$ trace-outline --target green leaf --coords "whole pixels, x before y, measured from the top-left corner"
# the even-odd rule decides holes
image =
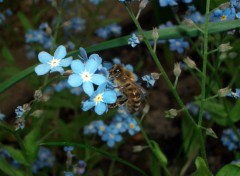
[[[35,66],[31,66],[33,67],[30,67],[26,69],[21,72],[20,72],[16,75],[9,79],[5,81],[0,84],[0,93],[2,93],[10,87],[14,85],[23,79],[27,77],[33,73],[33,68],[34,70]]]
[[[19,170],[16,170],[18,169],[12,167],[5,159],[1,158],[0,159],[0,170],[4,171],[3,172],[9,176],[25,176],[25,174]]]
[[[20,12],[18,12],[17,15],[24,29],[25,33],[30,29],[32,28],[32,26],[30,22],[24,13]]]
[[[14,63],[14,58],[11,52],[8,47],[4,46],[2,48],[2,53],[3,59],[4,57],[6,61],[11,64]]]
[[[216,175],[217,176],[236,176],[240,175],[240,165],[234,164],[230,164],[226,165],[222,168],[220,170]]]
[[[21,151],[10,146],[4,146],[4,147],[12,157],[20,163],[26,165],[28,165],[28,163],[24,157],[23,153]]]
[[[139,168],[125,160],[122,159],[117,156],[107,152],[98,148],[96,148],[92,146],[84,144],[80,144],[68,142],[45,142],[47,143],[42,143],[39,145],[52,146],[72,146],[81,148],[86,150],[90,150],[98,153],[103,155],[104,157],[108,157],[123,164],[128,166],[136,171],[137,171],[142,174],[142,175],[147,176],[147,174]]]
[[[240,119],[240,100],[237,100],[237,101],[231,111],[229,115],[229,116],[233,122],[238,122]]]
[[[155,155],[158,159],[162,165],[166,166],[168,163],[168,161],[165,155],[159,147],[158,143],[152,140],[151,139],[151,143],[153,147]]]
[[[26,154],[29,161],[31,163],[35,161],[37,157],[38,147],[39,149],[39,144],[38,140],[40,135],[40,125],[41,127],[40,123],[38,127],[36,127],[26,135],[23,142],[24,142],[24,145],[26,150]]]
[[[185,25],[179,25],[179,26],[162,29],[159,29],[158,34],[159,32],[159,40],[170,39],[185,37],[195,37],[201,35],[202,35],[197,28],[191,27],[191,28]],[[118,47],[126,45],[128,45],[128,40],[130,36],[128,35],[100,43],[87,48],[86,49],[87,52],[90,53]],[[209,33],[216,33],[229,30],[240,27],[240,20],[230,20],[232,21],[213,22],[209,23]],[[17,82],[33,73],[34,69],[32,69],[36,66],[33,66],[18,74],[23,75],[19,77],[15,76],[4,82],[0,84],[0,93],[4,92],[5,90],[11,86],[13,86]],[[31,26],[29,22],[23,13],[19,12],[18,15],[20,19],[24,25],[25,30],[29,29]],[[152,38],[152,31],[147,31],[146,34],[147,39],[151,40]],[[79,52],[78,50],[69,53],[68,56],[77,56]],[[204,27],[203,25],[199,27]],[[28,74],[25,73],[27,72]]]
[[[209,170],[205,162],[201,157],[197,157],[195,163],[195,164],[197,168],[196,172],[193,173],[193,176],[211,176],[213,175]]]

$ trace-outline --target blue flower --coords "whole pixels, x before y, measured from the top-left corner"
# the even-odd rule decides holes
[[[79,160],[77,164],[74,168],[74,173],[78,175],[80,175],[84,174],[85,170],[87,165],[85,161],[81,160]]]
[[[178,5],[176,4],[178,3],[174,0],[159,0],[160,5],[161,7],[165,7],[169,5],[170,6]]]
[[[103,75],[99,74],[95,74],[98,68],[101,63],[101,58],[96,54],[92,54],[84,65],[83,61],[77,60],[72,61],[71,66],[73,72],[74,73],[69,76],[68,81],[69,85],[73,87],[77,87],[83,85],[83,91],[89,96],[91,96],[93,94],[94,90],[93,84],[100,85],[106,82],[106,78]]]
[[[23,116],[24,112],[24,110],[22,106],[18,106],[15,110],[15,111],[17,118],[19,118]]]
[[[3,121],[5,118],[6,117],[5,114],[4,114],[0,112],[0,121]]]
[[[72,18],[68,21],[63,24],[63,27],[66,34],[69,34],[71,30],[71,33],[76,33],[81,32],[85,29],[86,25],[86,21],[83,19],[78,17],[74,17]]]
[[[156,79],[154,79],[152,75],[144,75],[142,78],[142,80],[147,82],[147,87],[153,87],[156,81]]]
[[[72,172],[68,171],[64,171],[64,176],[74,176],[74,174]]]
[[[172,51],[176,51],[180,54],[181,54],[185,51],[183,50],[189,47],[189,43],[185,41],[183,40],[185,39],[171,39],[169,40],[170,44],[170,50]]]
[[[237,136],[231,128],[226,129],[224,130],[222,135],[221,140],[224,146],[228,148],[229,151],[237,150],[240,146],[240,141],[239,141]],[[240,131],[238,128],[238,132],[240,135]]]
[[[84,130],[83,128],[84,131],[82,132],[85,134],[94,134],[98,131],[97,130],[95,123],[97,123],[95,121],[93,122],[88,125],[84,126]]]
[[[97,89],[91,96],[89,100],[84,102],[82,107],[83,111],[86,111],[94,107],[95,112],[99,115],[101,115],[108,110],[108,104],[111,104],[116,102],[117,97],[115,91],[111,90],[106,90],[106,83],[102,84],[101,84]]]
[[[138,125],[136,120],[133,118],[128,118],[126,121],[126,122],[128,125],[127,129],[128,133],[132,136],[136,134],[136,133],[140,131],[140,129],[139,125]]]
[[[103,134],[101,139],[107,143],[108,147],[112,148],[113,146],[114,148],[115,143],[118,142],[122,141],[122,137],[117,131],[112,128],[112,126],[108,126]]]
[[[193,1],[191,0],[182,0],[182,2],[187,3],[191,3]]]
[[[213,12],[210,17],[211,21],[217,21],[215,22],[220,21],[233,20],[235,17],[236,13],[235,8],[227,8],[223,10],[218,9]]]
[[[65,146],[64,149],[65,152],[70,152],[75,149],[74,148],[73,146]]]
[[[92,4],[97,5],[103,0],[89,0]]]
[[[141,43],[140,42],[138,38],[134,32],[131,37],[131,38],[128,39],[128,44],[129,44],[134,48],[137,44]]]
[[[49,72],[59,72],[62,74],[64,73],[64,69],[61,67],[68,67],[70,64],[72,60],[72,57],[68,57],[64,59],[63,59],[66,55],[67,54],[66,49],[63,45],[60,45],[55,51],[53,56],[48,53],[44,51],[43,51],[38,54],[38,58],[41,63],[42,63],[35,67],[35,71],[37,75],[43,75]]]
[[[227,96],[232,98],[239,99],[240,97],[240,89],[236,89],[235,92],[231,92],[227,94]]]
[[[98,135],[101,136],[102,136],[106,129],[107,125],[105,125],[105,123],[101,120],[97,120],[99,121],[95,121],[94,123],[97,130]]]

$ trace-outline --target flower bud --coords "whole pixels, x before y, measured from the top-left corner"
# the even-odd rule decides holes
[[[190,19],[187,18],[183,20],[183,24],[187,25],[188,27],[192,27],[196,24]]]
[[[38,101],[40,101],[42,97],[42,92],[39,88],[39,90],[36,90],[34,93],[34,99]]]
[[[159,37],[158,30],[155,26],[152,31],[152,37],[154,41],[158,41],[157,40]]]
[[[159,79],[160,75],[159,73],[154,72],[152,73],[151,74],[152,78],[155,80]]]
[[[148,3],[150,1],[146,0],[142,0],[139,5],[140,10],[141,9],[144,9]]]
[[[149,147],[147,146],[135,145],[137,146],[133,146],[133,152],[140,152]]]
[[[232,47],[231,47],[229,42],[224,44],[219,45],[218,49],[220,53],[221,52],[226,52],[232,49]]]
[[[178,113],[176,109],[171,109],[167,111],[165,111],[165,117],[168,118],[172,118],[176,117]]]
[[[196,68],[196,63],[188,57],[183,60],[189,68],[193,69]]]
[[[218,96],[220,97],[224,97],[228,95],[231,91],[231,89],[227,87],[225,88],[219,89],[217,93]]]
[[[181,72],[180,64],[179,63],[175,63],[174,68],[174,70],[173,71],[175,76],[178,77],[180,76]]]

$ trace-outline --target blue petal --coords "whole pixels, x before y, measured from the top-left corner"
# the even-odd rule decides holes
[[[79,49],[81,57],[82,57],[84,61],[87,61],[88,59],[88,57],[85,49],[81,47]]]
[[[115,103],[117,99],[117,97],[115,91],[105,91],[103,95],[103,101],[106,103],[111,103],[109,104],[114,103]]]
[[[111,148],[114,147],[115,142],[112,140],[111,140],[107,141],[108,148],[109,147]]]
[[[106,77],[102,75],[98,74],[93,74],[92,77],[92,82],[97,85],[102,85],[100,84],[106,83]]]
[[[55,67],[51,69],[50,72],[50,73],[54,72],[58,72],[62,75],[64,73],[64,69],[61,67]]]
[[[63,59],[66,55],[67,54],[66,49],[63,45],[60,45],[56,50],[54,53],[54,58],[57,59]]]
[[[91,73],[95,73],[97,69],[100,64],[95,60],[93,59],[89,59],[86,63],[85,67],[87,71]]]
[[[82,110],[85,111],[86,111],[92,108],[93,106],[94,108],[95,103],[91,101],[85,101],[83,104]]]
[[[35,70],[36,74],[40,76],[41,75],[43,75],[47,73],[47,71],[48,73],[50,69],[50,65],[46,64],[41,64],[37,66],[36,65]]]
[[[71,67],[72,71],[75,73],[82,73],[84,70],[84,64],[79,60],[74,60],[73,62],[72,60]]]
[[[93,59],[94,60],[100,65],[102,62],[102,58],[97,54],[93,54],[91,55],[90,55],[89,59]]]
[[[81,85],[82,83],[82,78],[77,74],[71,74],[68,79],[68,81],[69,85],[73,87],[77,87]]]
[[[38,54],[38,58],[41,63],[46,64],[52,60],[53,56],[48,53],[44,51],[43,51]]]
[[[96,94],[101,93],[105,90],[107,84],[106,83],[102,83],[104,84],[99,85],[96,92],[98,93]]]
[[[106,104],[105,104],[101,102],[99,103],[95,106],[95,111],[98,115],[102,115],[106,110]]]
[[[94,88],[92,83],[90,82],[84,82],[83,85],[83,89],[85,93],[89,96],[91,96],[94,92]]]
[[[71,64],[72,60],[72,57],[70,57],[60,60],[60,65],[58,66],[67,67]]]

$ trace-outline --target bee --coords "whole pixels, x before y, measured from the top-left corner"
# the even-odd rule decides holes
[[[108,107],[113,108],[123,105],[126,105],[127,109],[128,109],[129,113],[134,113],[139,111],[141,106],[144,95],[143,88],[142,88],[137,84],[136,79],[133,73],[127,69],[125,68],[120,64],[116,64],[109,70],[109,74],[110,72],[109,78],[113,80],[113,82],[117,87],[119,90],[123,95],[123,96],[118,97],[117,102],[114,104],[112,104]]]

